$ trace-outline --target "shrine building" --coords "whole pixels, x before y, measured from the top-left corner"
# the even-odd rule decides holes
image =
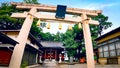
[[[64,53],[63,53],[65,49],[62,42],[48,41],[41,41],[41,45],[43,46],[42,51],[43,49],[42,60],[48,60],[46,59],[51,60],[56,60],[57,61],[62,60],[63,62],[64,58]]]
[[[117,28],[101,36],[96,39],[98,46],[99,60],[101,60],[101,58],[107,58],[105,59],[107,62],[107,64],[120,64],[120,27]]]

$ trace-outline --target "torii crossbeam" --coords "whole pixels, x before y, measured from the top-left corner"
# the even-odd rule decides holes
[[[89,19],[88,20],[88,16],[91,17],[96,16],[103,11],[99,10],[90,10],[82,9],[72,8],[68,8],[66,9],[66,13],[71,14],[76,14],[80,16],[81,17],[74,18],[66,16],[68,17],[65,17],[65,19],[57,19],[56,20],[55,15],[42,14],[38,13],[41,11],[50,12],[55,12],[56,10],[56,6],[42,5],[41,3],[40,5],[34,4],[30,4],[20,3],[12,2],[11,4],[15,6],[17,7],[15,8],[22,9],[27,9],[31,10],[29,12],[19,13],[14,13],[10,16],[12,17],[19,18],[26,18],[21,29],[19,34],[17,38],[17,41],[20,43],[16,45],[14,49],[10,63],[9,68],[20,68],[22,58],[24,49],[25,47],[26,41],[28,37],[29,32],[34,18],[37,18],[43,20],[52,20],[63,21],[67,23],[79,23],[81,22],[83,26],[84,37],[85,43],[86,52],[87,58],[87,68],[95,68],[94,60],[93,55],[93,50],[91,36],[89,25],[90,24],[98,25],[100,24],[96,21]]]

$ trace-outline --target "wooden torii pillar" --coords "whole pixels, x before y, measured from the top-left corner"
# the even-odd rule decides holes
[[[56,6],[42,5],[30,4],[20,3],[12,2],[11,4],[15,6],[17,7],[15,8],[24,9],[30,9],[30,11],[29,12],[19,13],[14,13],[10,16],[12,17],[19,18],[26,18],[23,24],[19,34],[17,38],[17,41],[20,43],[16,45],[13,52],[11,60],[9,66],[9,68],[20,68],[21,63],[23,54],[25,47],[29,32],[34,18],[37,18],[43,20],[52,20],[63,21],[67,23],[77,23],[81,22],[83,24],[83,28],[84,36],[85,44],[87,59],[87,68],[95,68],[93,53],[93,48],[92,43],[90,30],[89,25],[90,24],[98,25],[99,23],[97,21],[91,20],[89,18],[89,21],[87,16],[97,16],[99,12],[100,14],[101,12],[101,10],[88,10],[82,9],[72,8],[68,8],[66,9],[66,13],[73,14],[81,15],[81,17],[74,18],[67,16],[66,15],[65,19],[57,19],[56,20],[55,15],[45,14],[41,14],[37,12],[40,11],[55,12],[56,10]]]

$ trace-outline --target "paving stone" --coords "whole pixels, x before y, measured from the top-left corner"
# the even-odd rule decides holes
[[[76,64],[72,65],[66,64],[60,64],[62,65],[57,64],[54,60],[54,62],[52,61],[48,61],[46,62],[42,65],[41,65],[34,67],[31,68],[87,68],[87,64]],[[105,66],[101,65],[97,64],[96,66],[95,64],[95,68],[120,68],[120,65],[103,65]]]

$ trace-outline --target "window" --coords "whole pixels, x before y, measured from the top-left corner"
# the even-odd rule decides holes
[[[109,57],[108,48],[108,46],[106,44],[103,48],[104,52],[104,57]]]
[[[120,49],[117,49],[117,55],[120,56]]]
[[[120,56],[120,41],[118,42],[116,42],[116,46],[117,52],[117,56]]]
[[[104,57],[109,57],[109,54],[107,50],[105,53],[104,51]]]
[[[99,57],[103,57],[103,52],[99,52]]]
[[[111,40],[107,41],[109,42],[105,42],[98,45],[102,47],[99,47],[99,57],[109,57],[120,56],[120,43],[119,39],[113,39]]]
[[[120,41],[118,42],[116,42],[116,49],[120,48]]]
[[[115,47],[114,43],[110,43],[112,44],[109,44],[110,55],[111,57],[116,56]]]
[[[99,52],[103,52],[102,47],[100,47],[99,50]]]
[[[103,57],[103,50],[101,46],[99,49],[99,57]]]
[[[104,51],[108,51],[108,46],[105,46],[103,47]]]
[[[110,45],[109,43],[109,48],[110,50],[114,50],[115,48],[115,46],[112,42]]]
[[[110,53],[111,58],[112,56],[116,56],[115,50],[111,50]]]

